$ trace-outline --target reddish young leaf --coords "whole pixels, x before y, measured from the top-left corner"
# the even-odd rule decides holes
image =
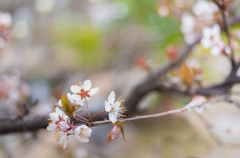
[[[182,81],[183,79],[184,84],[188,85],[186,86],[189,87],[190,87],[192,83],[194,78],[193,79],[193,75],[190,68],[189,67],[185,62],[184,65],[183,63],[180,70],[180,74]]]

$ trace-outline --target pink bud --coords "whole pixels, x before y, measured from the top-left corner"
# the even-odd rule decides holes
[[[111,131],[111,139],[114,140],[118,138],[120,134],[121,131],[120,126],[116,126],[116,124]]]

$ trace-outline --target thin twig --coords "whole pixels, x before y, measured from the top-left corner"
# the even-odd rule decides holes
[[[107,111],[104,110],[96,114],[92,117],[92,119],[101,114]]]
[[[198,107],[200,107],[206,104],[219,101],[223,99],[221,98],[214,98],[212,99],[211,99],[203,103],[192,107],[193,106],[185,106],[184,108],[173,110],[168,111],[155,114],[152,114],[140,116],[131,117],[131,118],[122,119],[121,122],[127,122],[139,120],[151,119],[160,117],[179,113]],[[105,120],[103,121],[98,121],[92,122],[92,126],[94,126],[102,124],[107,124],[112,122],[109,120]]]

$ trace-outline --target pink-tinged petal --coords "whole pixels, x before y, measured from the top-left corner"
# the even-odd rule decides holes
[[[91,86],[91,81],[89,80],[85,80],[83,86],[85,91],[87,91],[91,89],[92,85]]]
[[[115,92],[113,90],[108,97],[108,102],[113,105],[115,100]]]
[[[52,122],[48,125],[47,130],[51,131],[55,131],[57,127],[57,125],[53,122]]]
[[[105,101],[105,108],[106,112],[110,112],[111,108],[111,106],[109,102]]]
[[[97,87],[92,89],[91,89],[89,93],[87,93],[91,96],[95,95],[99,90],[99,88]]]
[[[109,120],[114,123],[118,122],[117,121],[117,115],[116,115],[113,113],[109,113]]]
[[[70,88],[73,93],[81,93],[81,87],[80,87],[76,85],[72,85],[74,86],[70,86],[72,87]]]

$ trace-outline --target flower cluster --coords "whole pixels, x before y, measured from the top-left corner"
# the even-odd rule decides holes
[[[0,105],[3,105],[5,109],[6,108],[10,109],[10,111],[14,111],[16,113],[21,114],[22,111],[21,111],[19,107],[20,107],[21,103],[25,102],[30,93],[30,88],[26,83],[21,81],[21,75],[19,71],[14,71],[8,74],[5,74],[0,77]]]
[[[218,7],[212,2],[205,0],[199,0],[192,8],[192,13],[190,12],[184,12],[181,18],[182,24],[180,29],[184,36],[185,40],[186,43],[190,44],[195,41],[199,34],[198,32],[201,31],[203,23],[208,24],[212,22],[211,20],[215,18],[217,16],[218,12]]]
[[[123,113],[125,109],[121,103],[122,101],[121,99],[115,100],[115,92],[112,91],[108,97],[108,99],[105,103],[105,110],[97,114],[92,117],[88,106],[88,101],[99,91],[99,87],[93,88],[90,80],[87,80],[82,83],[80,82],[70,87],[72,94],[67,92],[67,95],[62,97],[58,102],[54,112],[49,115],[51,121],[48,126],[47,130],[55,132],[55,136],[58,144],[62,145],[64,149],[67,147],[68,141],[68,136],[75,135],[79,141],[84,143],[88,142],[92,132],[91,126],[93,125],[92,119],[96,116],[104,112],[109,112],[109,120],[113,123],[115,123],[123,117]],[[85,107],[87,108],[89,117],[88,119],[81,116],[77,114],[78,111]]]
[[[221,40],[221,36],[220,35],[221,29],[219,25],[217,24],[216,24],[211,27],[204,27],[202,32],[203,36],[201,40],[201,43],[204,48],[209,49],[210,47],[211,51],[211,54],[214,55],[219,55],[223,53],[230,54],[231,52],[230,48]]]

